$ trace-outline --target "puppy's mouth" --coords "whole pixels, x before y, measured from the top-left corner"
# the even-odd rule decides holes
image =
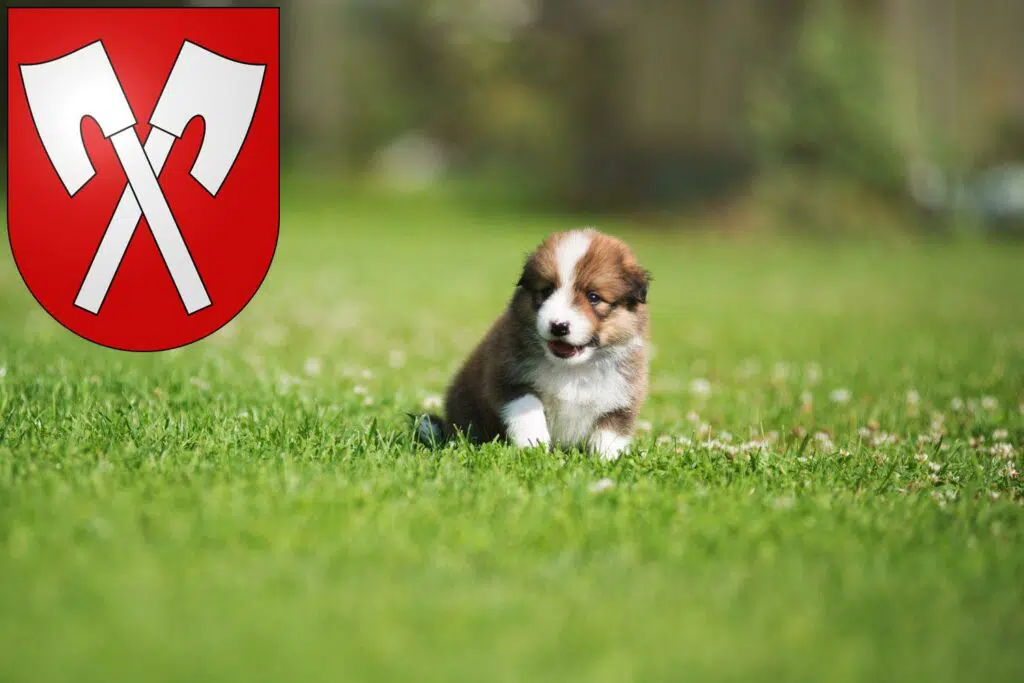
[[[548,340],[547,346],[551,353],[557,357],[563,359],[570,359],[583,353],[589,347],[594,345],[592,343],[582,346],[573,345],[563,341],[555,340]]]

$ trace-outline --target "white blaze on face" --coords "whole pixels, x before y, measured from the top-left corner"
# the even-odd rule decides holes
[[[569,334],[559,339],[575,346],[583,346],[589,343],[594,333],[589,317],[573,306],[576,266],[588,251],[591,241],[591,235],[581,230],[569,234],[557,243],[555,256],[558,270],[559,286],[540,308],[537,317],[537,331],[543,339],[550,340],[557,338],[551,334],[551,323],[569,323]]]

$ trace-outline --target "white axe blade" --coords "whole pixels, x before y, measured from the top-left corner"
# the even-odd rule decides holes
[[[251,126],[262,86],[266,66],[233,61],[186,40],[180,52],[151,118],[152,128],[144,148],[155,175],[160,176],[173,144],[193,117],[202,116],[206,127],[202,146],[191,173],[212,195],[216,195],[233,166]],[[75,305],[96,314],[100,310],[140,219],[142,211],[130,189],[126,186],[80,289]]]
[[[183,45],[175,64],[150,118],[150,125],[180,138],[189,122],[198,116],[203,118],[205,126],[204,141],[190,174],[214,197],[233,166],[251,126],[263,80],[266,66],[233,61],[186,40]]]
[[[106,139],[135,125],[136,121],[102,43],[97,41],[48,62],[19,66],[29,108],[41,142],[59,178],[70,195],[74,196],[95,174],[81,135],[81,120],[87,116],[93,117]]]

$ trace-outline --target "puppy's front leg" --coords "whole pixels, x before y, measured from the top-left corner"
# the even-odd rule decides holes
[[[506,429],[507,437],[516,447],[547,446],[550,442],[550,435],[547,425],[543,404],[534,394],[525,394],[505,404],[501,410],[501,417]]]

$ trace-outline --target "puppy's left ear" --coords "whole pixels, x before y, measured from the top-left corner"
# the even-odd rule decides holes
[[[646,304],[649,285],[652,278],[650,272],[638,265],[634,265],[628,269],[628,277],[630,285],[630,290],[627,296],[627,301],[630,307],[640,304]]]
[[[527,254],[524,259],[524,263],[520,271],[520,275],[515,285],[516,289],[525,287],[528,273],[531,266],[531,254]]]

